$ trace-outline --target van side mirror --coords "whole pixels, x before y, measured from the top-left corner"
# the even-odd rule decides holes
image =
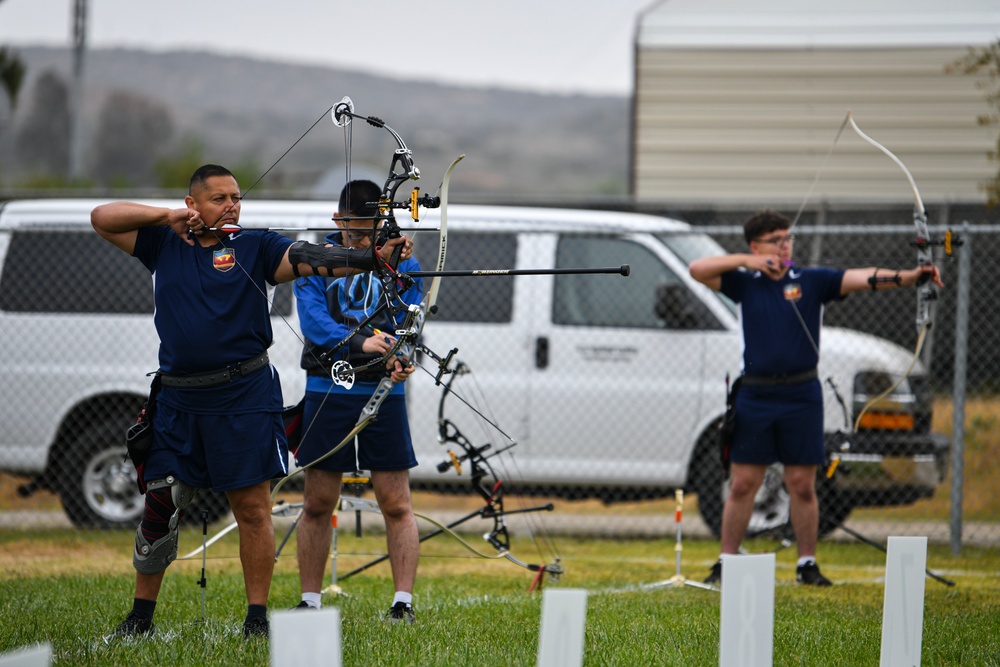
[[[689,330],[703,328],[715,328],[707,323],[684,285],[679,283],[664,283],[657,286],[655,295],[654,310],[657,317],[663,321],[666,328],[673,329]]]

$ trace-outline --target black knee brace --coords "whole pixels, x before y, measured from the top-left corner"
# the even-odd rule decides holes
[[[186,485],[171,475],[164,480],[157,480],[149,483],[145,499],[143,518],[136,532],[133,559],[133,565],[138,572],[145,574],[157,574],[164,571],[177,556],[178,542],[178,524],[183,515],[183,510],[190,504],[197,492],[197,488]]]
[[[168,527],[170,518],[177,509],[172,500],[170,487],[154,489],[146,493],[144,510],[141,522],[139,527],[142,535],[147,542],[151,544],[165,536],[169,531]]]

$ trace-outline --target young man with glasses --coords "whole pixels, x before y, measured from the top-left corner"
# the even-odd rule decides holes
[[[350,386],[332,380],[328,371],[317,360],[322,353],[338,343],[381,303],[381,283],[367,273],[333,280],[319,277],[302,278],[294,284],[302,330],[306,340],[301,363],[307,371],[306,401],[303,413],[303,439],[297,454],[298,466],[306,465],[325,454],[349,433],[383,377],[390,376],[395,385],[379,409],[379,415],[347,446],[305,471],[304,511],[298,529],[298,554],[302,599],[297,609],[320,609],[322,581],[331,543],[331,517],[339,501],[343,475],[360,469],[370,471],[375,495],[386,526],[387,549],[395,588],[393,603],[386,617],[389,622],[414,623],[412,592],[419,556],[419,538],[411,503],[408,470],[417,465],[410,437],[403,383],[415,369],[394,359],[385,366],[357,374]],[[336,221],[340,230],[326,237],[328,242],[363,251],[371,247],[374,207],[367,204],[380,200],[380,188],[370,181],[351,181],[342,190]],[[395,342],[396,324],[384,313],[352,338],[340,353],[355,367],[387,353]],[[412,287],[399,295],[406,304],[418,304],[422,298],[422,279],[416,278]],[[397,266],[400,271],[420,271],[416,259],[406,259]]]
[[[800,268],[792,262],[794,236],[789,218],[767,209],[751,217],[743,226],[750,253],[700,258],[690,264],[690,276],[729,297],[740,305],[744,348],[742,376],[735,402],[736,423],[731,452],[731,486],[722,514],[721,555],[737,554],[753,512],[754,500],[770,465],[777,462],[784,464],[784,481],[790,495],[790,518],[796,536],[799,558],[795,579],[806,585],[828,586],[832,583],[820,573],[815,557],[819,518],[815,485],[818,466],[825,462],[822,387],[817,375],[821,321],[824,305],[854,292],[908,287],[931,280],[943,287],[938,269],[932,265],[897,271],[873,267],[844,270],[828,268]],[[722,558],[714,565],[705,583],[717,583],[721,580]]]

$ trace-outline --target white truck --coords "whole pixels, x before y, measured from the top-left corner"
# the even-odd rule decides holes
[[[734,304],[689,278],[687,264],[694,258],[723,251],[712,239],[679,221],[637,214],[568,210],[452,205],[449,210],[448,268],[561,268],[630,265],[632,275],[558,275],[443,279],[437,314],[427,318],[422,343],[442,357],[451,349],[474,372],[475,382],[455,382],[455,396],[474,389],[506,436],[471,423],[479,417],[450,397],[448,416],[463,430],[514,456],[518,489],[572,498],[597,497],[611,501],[665,496],[680,487],[697,494],[700,511],[709,527],[718,532],[725,486],[718,454],[718,424],[725,407],[726,377],[738,376],[742,343]],[[153,326],[150,276],[140,264],[100,239],[90,228],[89,213],[99,200],[8,201],[0,213],[0,470],[28,477],[22,492],[48,487],[59,493],[69,517],[78,525],[134,526],[143,506],[124,452],[123,436],[148,390],[148,373],[156,369],[157,338]],[[824,384],[828,449],[842,457],[836,476],[819,484],[824,532],[840,524],[854,506],[904,504],[932,495],[945,474],[949,440],[930,432],[932,397],[926,370],[920,365],[871,412],[887,416],[850,437],[844,449],[845,413],[831,387],[839,387],[852,414],[906,371],[913,353],[885,340],[855,331],[825,327],[819,373]],[[437,467],[448,456],[437,441],[440,387],[420,371],[407,382],[408,407],[419,466],[412,471],[412,484],[419,488],[467,489],[467,481]],[[280,372],[286,405],[302,397],[305,377],[298,364],[302,346],[290,284],[275,291],[271,359]],[[331,224],[329,202],[245,201],[240,218],[244,227],[313,227]],[[776,473],[761,490],[750,531],[778,528],[787,523],[787,495]],[[438,249],[434,231],[416,234],[417,257],[429,268]],[[223,498],[206,496],[213,517],[225,509]],[[439,212],[431,210],[421,224],[434,228]],[[318,241],[323,233],[288,233]],[[425,357],[422,365],[434,372],[434,361]]]

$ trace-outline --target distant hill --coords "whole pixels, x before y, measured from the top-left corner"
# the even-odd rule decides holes
[[[155,52],[99,49],[90,51],[85,66],[87,86],[86,119],[91,132],[107,94],[123,90],[169,109],[174,129],[172,143],[197,136],[208,148],[207,157],[218,162],[252,161],[264,171],[318,119],[318,124],[259,187],[263,189],[294,186],[296,192],[306,192],[330,170],[345,171],[345,134],[322,114],[345,95],[352,97],[358,113],[379,117],[400,133],[411,149],[423,175],[423,189],[435,190],[446,165],[461,152],[468,156],[452,182],[456,198],[503,200],[504,196],[540,198],[625,194],[627,187],[629,101],[623,96],[545,95],[503,89],[448,86],[407,78],[394,79],[352,71],[191,52]],[[30,108],[33,83],[48,69],[69,80],[70,56],[68,49],[34,47],[16,49],[29,70],[20,98],[19,119]],[[384,175],[394,146],[387,132],[356,123],[353,133],[353,163],[356,173],[366,173],[366,165]]]

